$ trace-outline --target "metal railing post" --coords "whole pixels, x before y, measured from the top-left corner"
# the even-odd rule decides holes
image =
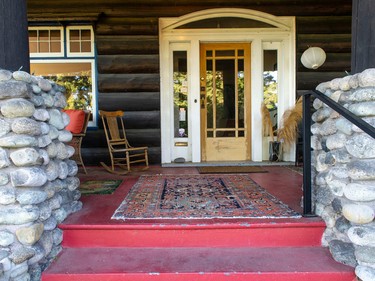
[[[303,150],[303,212],[304,216],[309,216],[313,215],[312,210],[312,198],[311,175],[311,94],[307,94],[303,96],[303,143],[304,141]]]

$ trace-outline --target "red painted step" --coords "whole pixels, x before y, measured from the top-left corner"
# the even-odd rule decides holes
[[[164,224],[118,225],[61,225],[60,227],[64,232],[63,246],[66,247],[275,247],[298,246],[321,246],[321,239],[325,226],[324,222],[317,220],[308,221],[299,219],[276,223],[276,222],[229,223],[217,224],[174,224],[168,225]]]
[[[63,281],[67,280],[74,281],[82,280],[95,281],[143,281],[147,280],[164,281],[216,281],[229,280],[234,281],[321,281],[353,281],[355,276],[352,268],[336,263],[326,249],[319,247],[284,247],[272,248],[268,247],[246,248],[206,248],[66,248],[52,265],[43,273],[42,281]]]

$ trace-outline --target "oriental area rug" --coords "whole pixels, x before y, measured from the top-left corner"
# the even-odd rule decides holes
[[[79,189],[82,195],[103,194],[112,194],[116,189],[122,182],[122,180],[89,180],[81,183]]]
[[[113,215],[111,219],[122,220],[147,219],[196,219],[219,218],[295,218],[302,217],[297,213],[257,184],[247,175],[233,174],[235,175],[215,175],[169,176],[158,175],[150,176],[141,176],[137,182],[133,187]]]

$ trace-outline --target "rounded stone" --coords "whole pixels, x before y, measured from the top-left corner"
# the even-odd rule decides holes
[[[358,264],[357,263],[354,253],[354,248],[353,244],[344,242],[339,240],[333,240],[329,242],[329,248],[332,255],[335,260],[346,265],[348,265],[354,267]]]
[[[4,119],[0,117],[0,137],[4,136],[10,132],[11,130],[11,126],[9,122]]]
[[[375,139],[366,134],[356,134],[351,137],[348,140],[345,145],[348,152],[353,156],[357,158],[375,158]]]
[[[68,215],[66,211],[62,208],[56,210],[54,210],[52,214],[56,220],[58,224],[62,223],[66,218]]]
[[[326,145],[328,149],[333,150],[341,148],[346,146],[345,145],[347,140],[347,136],[344,134],[340,133],[336,133],[336,134],[328,136],[326,140]]]
[[[32,257],[33,257],[35,253],[32,249],[28,247],[18,246],[17,248],[13,248],[12,251],[12,252],[9,257],[11,261],[15,264],[20,264],[26,261]]]
[[[38,147],[40,148],[44,148],[51,144],[52,141],[49,135],[42,135],[42,136],[38,138]]]
[[[1,112],[5,117],[9,118],[26,117],[30,117],[34,115],[35,109],[34,104],[24,99],[23,99],[17,98],[19,99],[12,99],[5,102],[1,107]]]
[[[51,126],[44,122],[40,122],[41,130],[41,134],[44,135],[49,134]]]
[[[39,209],[35,206],[24,206],[14,205],[12,206],[3,206],[0,210],[0,224],[5,225],[20,225],[28,223],[33,222],[38,219],[39,215]]]
[[[357,246],[355,251],[355,255],[357,259],[361,262],[370,263],[375,264],[375,247]]]
[[[329,118],[332,112],[332,109],[325,107],[322,108],[316,111],[312,114],[312,121],[317,122],[321,122]]]
[[[352,95],[349,96],[349,101],[356,102],[375,101],[375,87],[370,87],[372,88],[361,88],[354,91],[353,91]]]
[[[354,74],[353,77],[352,75],[349,81],[350,86],[353,90],[354,89],[358,88],[359,84],[358,75],[360,74],[356,73],[358,74]]]
[[[68,168],[68,176],[71,177],[76,175],[78,171],[78,167],[77,163],[73,160],[66,160],[65,163],[67,164]]]
[[[336,229],[341,233],[345,233],[345,235],[350,228],[351,226],[351,224],[345,217],[341,217],[337,219],[335,225]]]
[[[58,138],[59,134],[59,130],[55,127],[50,125],[49,127],[50,127],[49,133],[48,134],[52,141],[53,140],[54,140]]]
[[[70,118],[68,114],[67,114],[63,111],[62,110],[61,115],[63,120],[64,126],[65,128],[68,124],[69,126],[70,120]]]
[[[374,87],[375,85],[375,68],[369,68],[360,73],[359,72],[358,78],[360,88],[361,87]]]
[[[1,138],[0,139],[0,147],[11,148],[18,148],[34,146],[38,143],[37,142],[36,138],[31,136],[25,135],[12,134],[8,134],[8,135]]]
[[[28,73],[24,71],[16,71],[14,72],[13,73],[13,77],[15,80],[22,81],[27,83],[31,83],[32,81],[32,76]]]
[[[6,99],[23,98],[29,98],[31,95],[31,89],[28,85],[23,82],[11,80],[0,83],[0,100]]]
[[[351,160],[351,158],[349,154],[348,154],[346,149],[336,149],[338,150],[333,150],[328,152],[327,154],[327,158],[328,156],[333,158],[335,163],[349,163]]]
[[[349,106],[348,109],[354,114],[360,117],[363,117],[370,116],[374,115],[375,109],[375,102],[362,102],[360,103],[356,103]]]
[[[71,132],[66,130],[60,130],[59,133],[58,140],[62,142],[70,142],[72,140],[73,136]]]
[[[34,95],[36,94],[31,94],[30,101],[37,107],[45,106],[44,105],[44,100],[42,96]]]
[[[69,171],[68,170],[68,166],[65,162],[61,161],[59,163],[59,178],[62,179],[66,179],[68,175]]]
[[[35,84],[32,84],[32,90],[34,94],[40,94],[41,92],[41,88]]]
[[[351,242],[355,244],[360,246],[375,247],[375,224],[370,224],[372,225],[364,226],[352,226],[348,231],[348,236]]]
[[[343,93],[343,91],[339,90],[337,91],[336,91],[333,93],[332,94],[330,97],[333,101],[338,102],[340,98],[340,97]]]
[[[10,153],[10,157],[13,163],[17,166],[24,166],[39,165],[42,163],[42,159],[40,157],[39,153],[33,148],[23,148],[14,151]]]
[[[24,187],[22,186],[29,187],[33,187],[42,186],[47,181],[47,177],[44,172],[43,169],[36,167],[31,167],[29,168],[20,168],[16,170],[11,172],[10,175],[12,184],[16,187]]]
[[[34,118],[39,121],[47,121],[50,117],[48,111],[45,109],[37,108],[39,109],[36,109],[33,115]]]
[[[63,237],[63,231],[61,229],[57,228],[52,231],[53,243],[54,245],[58,245],[62,243]]]
[[[330,87],[331,89],[336,91],[337,90],[339,89],[339,85],[340,85],[341,78],[334,78],[336,79],[332,79],[330,82]]]
[[[51,216],[46,220],[44,222],[44,228],[46,231],[55,229],[57,225],[57,223],[56,219],[52,216]]]
[[[0,187],[0,204],[6,205],[13,204],[16,202],[16,195],[15,190],[13,187],[9,186],[4,186]]]
[[[48,108],[52,108],[54,105],[54,99],[52,95],[44,93],[42,93],[41,96],[43,99],[44,105]]]
[[[374,268],[367,266],[362,265],[358,265],[355,269],[355,273],[360,280],[363,281],[374,281],[375,279],[375,268]]]
[[[48,164],[50,161],[50,159],[47,151],[43,149],[39,149],[38,152],[39,154],[42,159],[42,165],[48,165]]]
[[[39,243],[44,249],[46,254],[48,255],[51,251],[53,247],[53,240],[52,231],[45,231],[40,239]]]
[[[328,181],[327,179],[327,184],[329,187],[332,193],[336,196],[342,196],[344,193],[343,189],[347,184],[347,180],[343,179],[329,179]]]
[[[0,69],[0,81],[6,81],[12,79],[12,72],[4,69]]]
[[[375,200],[375,183],[373,180],[372,182],[366,183],[365,182],[359,183],[350,183],[345,186],[343,190],[344,190],[344,195],[349,199],[353,201],[366,202]]]
[[[31,265],[35,265],[36,264],[43,259],[46,255],[46,254],[43,248],[39,243],[36,243],[32,246],[29,247],[35,251],[35,255],[33,257],[28,260],[29,269],[29,273],[32,274],[30,268]],[[38,278],[30,279],[37,281],[37,280],[41,280],[41,274],[37,274]]]
[[[352,135],[353,132],[352,127],[353,127],[351,122],[344,118],[338,118],[335,124],[338,130],[343,133],[347,135]]]
[[[42,90],[46,92],[48,92],[52,89],[52,85],[51,85],[50,81],[47,80],[42,78],[43,79],[38,79],[38,85],[41,89]]]
[[[14,121],[11,126],[13,132],[17,133],[18,134],[26,134],[35,136],[36,135],[40,135],[41,133],[41,128],[40,123],[32,119],[28,118],[19,118],[15,120]]]
[[[49,201],[43,201],[45,202],[41,202],[38,206],[40,211],[40,215],[39,220],[44,221],[51,217],[52,211],[52,210],[48,202]]]
[[[324,103],[318,99],[316,99],[318,98],[314,99],[313,104],[314,109],[318,110],[319,108],[320,110],[321,106],[322,108]]]
[[[20,204],[25,205],[33,205],[38,204],[46,200],[47,198],[47,193],[40,189],[34,188],[21,188],[23,189],[19,189],[16,193],[16,199]]]
[[[27,227],[20,228],[16,230],[16,236],[18,240],[19,241],[23,244],[29,246],[34,245],[41,237],[43,233],[44,229],[44,227],[42,223],[38,223]]]
[[[67,159],[71,156],[68,150],[67,151],[67,146],[63,143],[62,142],[58,142],[57,144],[56,142],[57,151],[57,155],[56,157],[61,160]]]
[[[53,109],[49,110],[50,117],[49,122],[49,123],[55,127],[59,130],[61,130],[65,128],[64,124],[60,111],[56,109]]]
[[[6,247],[12,244],[15,240],[14,234],[7,230],[0,230],[0,246],[5,247]]]
[[[49,181],[53,181],[54,180],[58,177],[59,173],[59,166],[55,161],[50,161],[47,166],[46,164],[45,171],[45,172]]]
[[[375,214],[374,210],[370,207],[366,205],[348,204],[347,204],[343,206],[343,214],[346,219],[354,223],[359,224],[366,224],[372,222],[375,216]]]
[[[350,79],[353,77],[349,75],[344,77],[340,80],[339,85],[340,90],[345,91],[347,91],[351,89],[350,83]]]
[[[80,181],[78,177],[70,176],[72,177],[69,177],[65,180],[67,184],[67,188],[72,191],[77,189],[79,187],[80,183]]]
[[[322,136],[326,136],[335,134],[337,132],[336,121],[333,119],[326,119],[322,124],[320,128],[320,133]]]
[[[54,97],[54,106],[58,108],[65,108],[67,105],[66,99],[64,94],[60,92],[57,92]]]
[[[326,90],[330,88],[330,83],[329,81],[327,82],[323,82],[319,84],[316,88],[316,90],[321,91],[319,92],[325,93]]]
[[[8,184],[9,180],[9,177],[7,173],[3,172],[0,171],[0,186],[4,186],[4,185]]]
[[[51,159],[56,157],[57,153],[57,148],[55,143],[53,142],[51,143],[47,146],[47,151],[48,155]]]
[[[10,163],[7,152],[5,149],[0,148],[0,169],[7,167],[11,164]]]
[[[365,160],[361,160],[353,161],[347,164],[348,171],[348,175],[354,180],[375,180],[375,159],[367,159]]]

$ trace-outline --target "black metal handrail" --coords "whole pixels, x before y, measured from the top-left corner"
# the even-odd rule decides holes
[[[375,139],[375,128],[348,110],[319,91],[317,90],[313,90],[303,94],[303,164],[303,212],[304,216],[313,216],[314,214],[312,210],[312,197],[311,174],[311,96],[317,98],[334,110],[340,114],[349,121],[358,127],[366,133]]]

